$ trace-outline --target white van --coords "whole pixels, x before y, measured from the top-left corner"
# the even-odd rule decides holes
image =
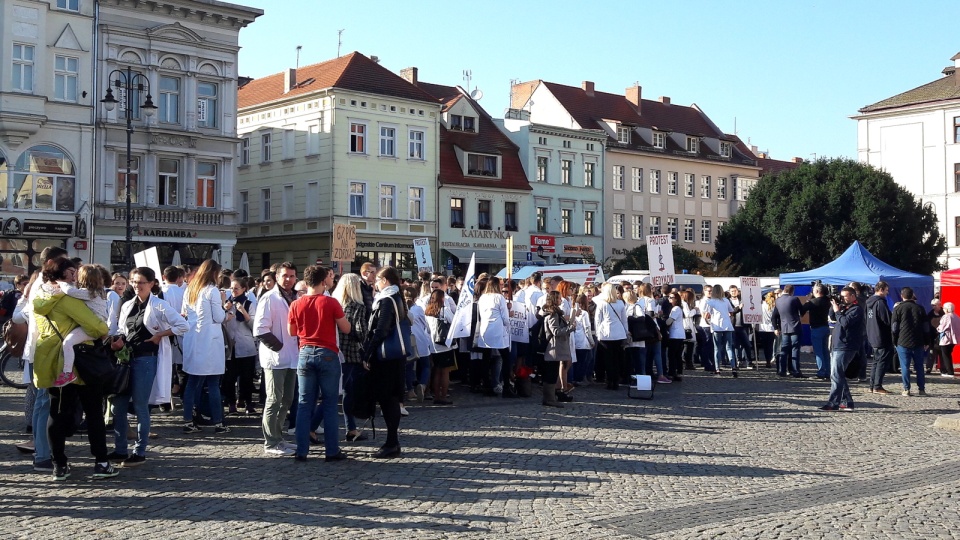
[[[675,274],[672,285],[679,287],[693,289],[697,295],[702,295],[707,282],[703,276],[695,274]],[[648,271],[637,271],[635,272],[629,272],[609,278],[607,281],[613,283],[618,284],[625,281],[632,282],[640,281],[644,283],[651,283],[651,278]]]
[[[521,267],[512,273],[511,278],[515,280],[525,279],[536,272],[540,272],[545,280],[554,276],[561,276],[564,280],[577,283],[581,285],[604,282],[604,276],[601,267],[595,264],[565,264],[563,265],[555,265],[541,266],[531,265]],[[506,267],[497,273],[497,277],[506,278]]]

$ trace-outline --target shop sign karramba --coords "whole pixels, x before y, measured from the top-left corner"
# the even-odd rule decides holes
[[[140,229],[140,236],[148,236],[168,238],[197,238],[197,232],[193,231],[157,229]]]

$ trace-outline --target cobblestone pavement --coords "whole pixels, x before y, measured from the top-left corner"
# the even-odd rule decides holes
[[[11,445],[23,439],[22,392],[0,389],[0,536],[15,538],[261,538],[434,538],[764,538],[960,538],[960,432],[931,428],[937,415],[957,412],[960,382],[934,376],[928,380],[929,398],[870,395],[863,384],[852,385],[858,410],[852,414],[817,411],[825,401],[829,383],[812,380],[781,379],[768,370],[742,373],[739,379],[688,372],[683,383],[659,386],[654,401],[633,400],[597,385],[576,390],[577,401],[560,410],[546,410],[537,399],[496,399],[470,395],[465,387],[454,385],[454,408],[413,404],[401,425],[402,459],[375,461],[370,456],[379,443],[369,442],[343,445],[354,460],[326,464],[316,446],[308,463],[263,456],[257,418],[234,418],[232,434],[180,434],[178,417],[157,414],[147,463],[110,480],[92,481],[86,440],[74,436],[67,447],[75,468],[71,480],[55,484],[49,475],[31,472],[30,462]],[[898,389],[898,378],[888,374],[887,388]]]

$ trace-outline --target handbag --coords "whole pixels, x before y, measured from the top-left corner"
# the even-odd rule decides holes
[[[16,323],[11,319],[4,323],[2,329],[3,342],[7,345],[7,349],[12,357],[18,358],[23,356],[24,349],[26,342],[28,331],[28,325],[25,323]]]
[[[399,317],[398,307],[394,299],[389,297],[394,306],[394,311],[396,323],[395,327],[395,331],[382,342],[379,352],[380,360],[397,359],[401,358],[405,359],[409,356],[408,351],[412,352],[413,348],[410,342],[412,331],[409,320],[401,321]]]
[[[432,337],[434,344],[445,344],[452,324],[443,317],[443,309],[442,307],[440,313],[436,320],[437,320]]]

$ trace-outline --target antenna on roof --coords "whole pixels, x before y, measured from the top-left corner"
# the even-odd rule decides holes
[[[469,94],[470,90],[470,84],[472,77],[472,70],[468,69],[464,70],[463,71],[463,77],[467,84],[466,85],[466,89]]]
[[[302,45],[297,45],[296,48],[296,59],[295,68],[298,69],[299,67],[299,60],[300,52],[302,48]]]
[[[473,100],[478,101],[482,98],[484,94],[483,93],[479,88],[475,88],[471,93],[470,91],[470,96]]]
[[[737,119],[735,116],[734,121],[734,135],[738,135],[737,126]]]
[[[338,59],[341,55],[342,35],[345,29],[341,29],[339,30],[338,31],[338,40],[337,55]]]

